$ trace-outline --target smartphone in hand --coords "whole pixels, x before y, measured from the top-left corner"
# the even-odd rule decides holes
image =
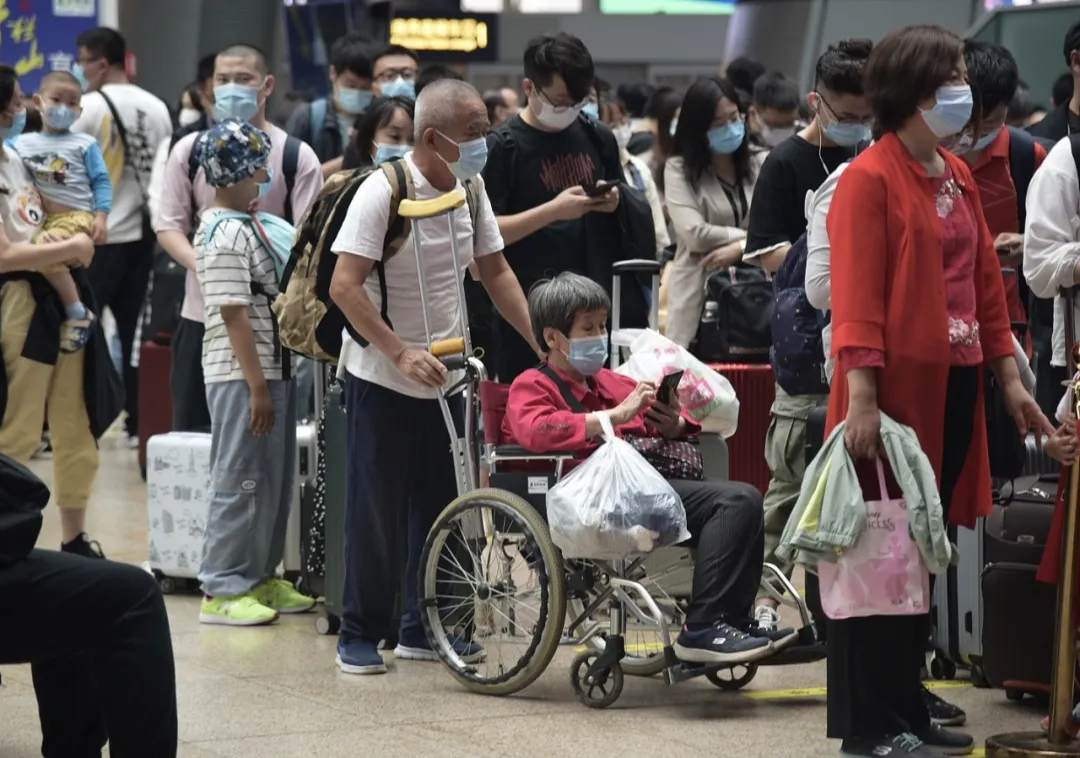
[[[616,187],[615,183],[604,182],[598,183],[594,183],[582,182],[581,185],[586,195],[592,198],[600,197],[606,194]]]
[[[684,374],[684,370],[679,370],[666,375],[661,381],[656,394],[656,401],[665,405],[670,405]]]

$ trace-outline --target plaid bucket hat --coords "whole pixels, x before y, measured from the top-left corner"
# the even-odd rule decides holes
[[[207,183],[216,188],[230,187],[251,176],[258,170],[267,166],[271,148],[271,140],[267,134],[248,123],[232,118],[216,124],[197,139],[193,149],[197,162],[203,169]]]

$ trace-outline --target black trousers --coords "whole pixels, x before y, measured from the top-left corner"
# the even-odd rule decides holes
[[[921,731],[929,726],[929,718],[923,698],[920,671],[925,662],[925,646],[930,633],[930,614],[915,616],[875,616],[843,620],[828,620],[828,734],[829,738],[880,737],[910,731]],[[949,375],[946,395],[940,487],[944,516],[947,523],[954,490],[971,446],[980,371],[979,367],[953,367]]]
[[[400,577],[404,568],[404,613],[400,622],[400,641],[406,645],[426,645],[419,611],[417,586],[422,548],[437,517],[457,496],[457,483],[445,420],[435,399],[417,399],[347,374],[344,393],[348,424],[347,449],[348,462],[344,545],[345,573],[341,636],[347,640],[361,638],[373,641],[398,638],[399,629],[393,627]]]
[[[115,319],[122,349],[122,374],[125,390],[126,432],[132,436],[138,435],[138,383],[137,370],[130,365],[138,317],[145,299],[151,270],[154,239],[150,237],[131,242],[103,245],[98,247],[88,270],[89,281],[99,309],[109,308]]]
[[[719,621],[738,622],[749,618],[762,576],[762,556],[764,552],[764,528],[762,495],[756,488],[746,483],[671,480],[670,484],[682,501],[687,517],[687,527],[692,537],[681,545],[697,549],[690,603],[687,612],[686,624],[693,626],[711,625]]]
[[[0,605],[5,611],[0,627],[0,664],[31,664],[43,735],[42,754],[45,758],[99,758],[107,740],[114,758],[173,758],[177,752],[177,714],[174,665],[169,624],[161,593],[153,577],[138,567],[51,551],[33,550],[25,560],[0,571]]]
[[[182,317],[172,339],[171,391],[173,407],[173,431],[210,431],[211,421],[207,402],[202,365],[202,347],[205,325]]]

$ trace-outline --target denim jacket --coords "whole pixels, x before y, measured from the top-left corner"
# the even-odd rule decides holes
[[[818,454],[807,468],[799,498],[785,528],[776,553],[780,560],[814,567],[821,560],[836,560],[838,548],[851,548],[857,543],[866,525],[866,505],[854,462],[844,443],[844,424],[840,423],[834,430]],[[943,574],[955,559],[955,550],[949,542],[934,471],[913,430],[881,414],[882,449],[907,504],[911,537],[917,545],[927,568],[933,574]]]

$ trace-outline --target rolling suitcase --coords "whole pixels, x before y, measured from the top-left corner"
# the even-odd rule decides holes
[[[937,577],[933,589],[931,618],[933,655],[930,665],[930,674],[937,679],[953,679],[958,665],[972,668],[974,679],[979,680],[979,668],[982,652],[983,601],[981,583],[982,570],[985,564],[984,551],[985,519],[979,518],[974,529],[954,526],[948,526],[948,536],[957,549],[959,560],[957,565],[950,566],[945,575]]]
[[[730,480],[753,484],[763,495],[768,488],[772,473],[764,456],[766,437],[770,421],[771,407],[775,397],[775,380],[771,365],[729,364],[710,364],[711,368],[722,374],[731,382],[740,404],[739,424],[736,433],[727,441]]]
[[[138,435],[139,440],[138,459],[141,475],[147,481],[147,444],[149,439],[155,435],[164,434],[172,430],[172,400],[170,385],[172,355],[169,346],[153,342],[144,342],[140,349],[138,372],[138,406],[139,412]]]
[[[151,437],[147,444],[147,496],[149,539],[149,569],[158,580],[163,593],[167,594],[180,589],[196,589],[206,527],[211,466],[210,458],[211,434],[185,432],[170,432]]]
[[[325,470],[322,526],[324,541],[324,610],[316,620],[316,629],[321,634],[335,634],[339,631],[342,611],[345,567],[344,550],[344,535],[347,458],[346,452],[347,438],[346,411],[343,401],[343,388],[340,382],[336,382],[326,389],[323,414],[325,454],[323,458]]]
[[[317,458],[317,440],[315,423],[302,423],[297,426],[297,449],[295,473],[293,483],[294,494],[290,511],[286,539],[286,548],[283,561],[285,578],[295,583],[302,579],[304,574],[304,562],[301,548],[302,542],[302,517],[304,482],[314,478]]]

